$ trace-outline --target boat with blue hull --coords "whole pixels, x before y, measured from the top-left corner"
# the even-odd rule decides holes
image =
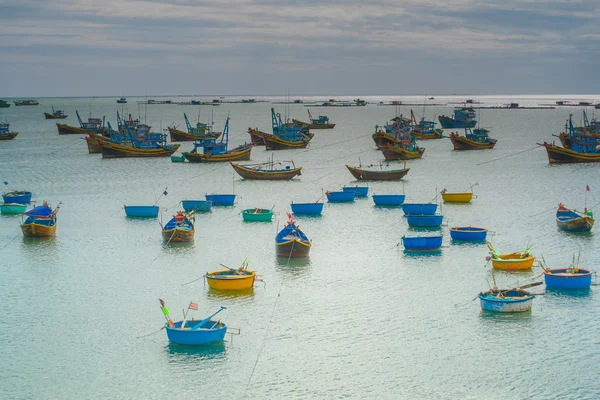
[[[10,131],[10,124],[8,123],[0,123],[0,140],[11,140],[15,138],[19,133],[19,132]]]
[[[327,191],[326,194],[329,203],[330,202],[353,202],[355,201],[356,193],[353,191]]]
[[[206,212],[211,211],[213,205],[212,201],[206,200],[182,200],[181,202],[182,206],[185,211]]]
[[[469,226],[467,227],[454,227],[450,228],[450,235],[452,239],[456,241],[475,242],[485,242],[487,235],[488,230],[484,228],[474,227]]]
[[[155,205],[149,206],[124,206],[126,216],[133,218],[154,218],[158,217],[159,207]]]
[[[60,204],[56,209],[52,209],[47,202],[44,202],[42,206],[33,206],[35,207],[22,215],[28,217],[21,223],[21,227],[24,237],[52,237],[56,235],[57,221],[57,214]]]
[[[571,268],[544,269],[544,275],[545,283],[548,288],[561,289],[586,289],[590,287],[592,282],[592,277],[593,271],[586,269],[574,267],[569,267]]]
[[[292,212],[295,214],[315,215],[319,215],[323,212],[324,203],[320,202],[308,203],[293,203],[292,201],[291,206]]]
[[[402,242],[405,249],[411,251],[434,251],[439,250],[442,246],[443,235],[429,236],[422,236],[402,236]]]
[[[475,127],[476,123],[476,114],[475,110],[471,107],[463,107],[461,108],[457,108],[454,110],[453,117],[449,117],[442,115],[438,117],[438,119],[443,129],[471,128]]]
[[[405,203],[402,205],[402,209],[405,215],[432,215],[436,213],[438,205],[435,203]]]
[[[593,213],[589,210],[585,209],[584,212],[579,212],[575,210],[568,209],[560,202],[556,214],[556,222],[559,229],[570,232],[590,232],[593,227],[595,221],[593,217]]]
[[[413,111],[411,109],[411,129],[410,133],[413,138],[420,140],[439,139],[443,137],[443,129],[439,129],[435,128],[435,121],[428,121],[423,117],[418,123]]]
[[[343,192],[353,192],[355,193],[355,197],[366,197],[368,196],[369,188],[367,187],[362,187],[356,186],[346,187],[346,186],[342,188]]]
[[[176,242],[190,242],[194,240],[195,230],[193,213],[187,214],[183,211],[179,211],[162,229],[162,236],[167,243]]]
[[[532,294],[524,290],[518,288],[516,289],[508,289],[504,290],[496,289],[492,289],[488,291],[480,293],[478,297],[480,301],[481,308],[486,311],[506,313],[515,312],[523,312],[531,310],[534,297]]]
[[[443,215],[420,215],[410,214],[405,216],[410,227],[440,227],[443,221]]]
[[[405,194],[373,194],[372,198],[376,206],[399,207],[404,203],[405,198]]]
[[[538,145],[544,146],[547,152],[548,159],[550,164],[577,163],[595,163],[600,162],[600,149],[598,145],[598,138],[594,135],[578,135],[572,123],[572,115],[570,115],[568,124],[570,144],[569,148],[561,147],[554,144],[545,142],[542,144],[538,143]]]
[[[308,132],[306,127],[297,124],[283,123],[281,116],[278,112],[277,115],[272,107],[271,109],[272,119],[272,135],[263,133],[263,140],[267,150],[276,150],[293,149],[306,148],[313,137],[314,134]]]
[[[210,195],[206,194],[205,196],[206,200],[212,202],[213,207],[214,206],[233,206],[236,198],[236,194],[212,194]]]
[[[170,156],[178,150],[181,144],[167,144],[167,135],[160,133],[151,133],[150,126],[140,123],[135,131],[126,126],[127,133],[111,132],[109,141],[97,140],[100,147],[103,158],[147,157],[166,157]]]
[[[279,257],[294,258],[301,258],[308,257],[312,246],[312,242],[300,229],[292,215],[288,213],[288,221],[284,228],[278,233],[275,239],[276,251],[276,255]]]
[[[28,191],[14,191],[8,192],[3,194],[3,199],[4,203],[12,203],[27,204],[31,202],[32,192]]]
[[[222,342],[227,331],[227,326],[220,320],[211,319],[226,308],[222,306],[219,310],[208,317],[201,320],[187,320],[187,316],[190,309],[197,310],[199,306],[195,303],[190,303],[182,321],[174,322],[171,318],[170,313],[162,299],[159,299],[161,306],[161,310],[166,320],[165,326],[167,337],[170,342],[182,345],[207,345]]]

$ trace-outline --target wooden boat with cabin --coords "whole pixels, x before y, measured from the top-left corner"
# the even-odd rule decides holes
[[[259,130],[258,129],[248,128],[248,133],[250,134],[251,142],[254,145],[265,145],[264,139],[263,137],[266,133]]]
[[[87,122],[83,122],[79,115],[76,110],[76,113],[80,127],[75,127],[65,124],[56,123],[59,135],[70,134],[86,134],[91,132],[100,134],[109,132],[108,128],[103,126],[103,120],[99,118],[95,118],[89,117]]]
[[[265,144],[267,150],[275,150],[298,149],[302,149],[307,147],[314,134],[303,134],[303,139],[298,141],[292,141],[286,140],[270,134],[263,133],[263,140]]]
[[[52,113],[48,113],[44,112],[45,118],[46,119],[64,119],[68,117],[62,110],[54,110],[54,108],[52,105]]]
[[[410,168],[406,168],[395,170],[382,170],[367,169],[355,167],[351,167],[347,164],[346,167],[349,171],[357,180],[370,181],[399,181],[409,172]]]
[[[407,141],[396,142],[396,145],[384,145],[379,147],[383,154],[386,160],[408,160],[417,159],[421,158],[424,152],[425,152],[425,148],[422,148],[416,145],[416,143]]]
[[[571,149],[562,148],[552,143],[545,142],[542,144],[538,144],[545,147],[549,160],[549,164],[578,163],[595,163],[600,162],[600,152],[578,152]]]
[[[455,150],[472,150],[493,149],[498,139],[493,139],[488,136],[489,131],[485,129],[475,129],[465,128],[465,136],[461,136],[454,132],[450,134],[450,138],[453,144]]]
[[[184,112],[184,118],[188,132],[179,130],[174,127],[168,127],[168,131],[169,131],[172,142],[179,141],[196,141],[202,139],[214,138],[215,139],[219,138],[223,132],[213,132],[208,124],[197,122],[195,127],[192,126],[186,114]]]
[[[9,131],[10,124],[8,123],[0,123],[0,140],[11,140],[15,138],[19,133],[20,132]]]
[[[57,213],[60,205],[54,210],[49,206],[47,202],[44,202],[42,206],[34,206],[34,208],[22,214],[22,215],[28,217],[21,223],[21,227],[24,237],[52,237],[56,235],[57,219]]]
[[[223,134],[220,138],[218,144],[215,137],[201,139],[194,143],[194,149],[190,152],[186,152],[183,154],[188,162],[221,162],[232,161],[249,160],[251,155],[252,145],[248,144],[241,145],[234,149],[228,150],[229,117],[228,116],[223,130]]]
[[[173,145],[159,145],[154,148],[146,148],[129,145],[113,143],[109,141],[97,141],[102,153],[102,158],[115,158],[138,157],[166,157],[170,156],[177,151],[180,146],[179,144]]]
[[[308,112],[310,123],[308,123],[294,119],[292,119],[292,123],[299,125],[304,126],[310,129],[333,129],[336,124],[330,123],[328,116],[321,116],[317,119],[313,119],[310,110],[307,110]]]
[[[275,163],[272,160],[266,163],[247,165],[241,165],[230,162],[231,165],[238,174],[244,179],[265,180],[289,180],[301,174],[302,167],[296,167],[293,161],[291,161],[291,166],[286,164],[284,168],[275,169],[275,164],[283,164],[280,162]]]
[[[163,239],[169,243],[172,242],[190,242],[194,240],[195,228],[193,223],[194,219],[193,214],[187,214],[183,211],[178,211],[176,215],[162,228],[162,233]]]
[[[275,113],[274,108],[271,108],[272,120],[272,134],[263,133],[263,140],[267,150],[274,150],[295,149],[306,148],[308,144],[314,136],[314,134],[308,132],[308,129],[304,126],[293,124],[283,122],[279,113]]]

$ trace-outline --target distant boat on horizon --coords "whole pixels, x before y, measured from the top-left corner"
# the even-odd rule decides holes
[[[127,103],[127,99],[125,97],[121,97],[121,98],[117,100],[117,103],[122,104]]]

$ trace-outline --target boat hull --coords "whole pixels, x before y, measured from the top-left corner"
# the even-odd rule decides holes
[[[142,157],[168,157],[178,150],[180,146],[179,144],[174,145],[167,148],[147,149],[140,149],[132,146],[120,145],[108,142],[98,141],[99,146],[100,146],[103,158],[119,158]]]
[[[168,339],[170,342],[185,345],[206,345],[223,341],[227,329],[226,325],[218,321],[209,320],[203,326],[216,326],[212,329],[199,329],[193,330],[189,329],[201,321],[186,321],[184,328],[186,329],[179,329],[183,321],[179,321],[174,323],[175,328],[165,325]]]
[[[91,134],[86,137],[85,138],[88,149],[88,153],[92,154],[101,153],[101,148],[99,144],[98,143],[98,139],[92,134]]]
[[[533,266],[534,260],[534,256],[529,256],[521,259],[517,258],[508,258],[512,254],[502,254],[497,258],[492,258],[492,265],[494,269],[508,271],[517,271],[530,270]]]
[[[507,313],[531,311],[534,296],[531,295],[527,296],[523,296],[523,298],[515,299],[508,297],[501,298],[493,295],[486,295],[482,293],[478,296],[480,300],[481,308],[486,311]]]
[[[11,140],[15,138],[19,133],[20,132],[8,132],[8,134],[4,135],[0,135],[0,140]]]
[[[464,123],[459,122],[452,118],[444,116],[439,116],[438,119],[443,129],[450,129],[467,128],[471,128],[475,127],[477,121],[474,120]]]
[[[209,273],[206,276],[207,283],[211,289],[220,290],[245,290],[253,287],[256,275],[254,271],[243,275],[237,275],[231,274],[231,271],[227,270],[222,270]]]
[[[373,195],[372,197],[375,205],[379,206],[398,207],[403,204],[405,199],[405,195],[387,194],[383,194],[379,195]]]
[[[483,242],[486,240],[488,230],[484,228],[468,227],[451,227],[450,230],[450,235],[453,240],[460,241]]]
[[[308,140],[294,141],[289,141],[281,139],[273,135],[267,134],[263,134],[263,139],[267,150],[278,150],[295,149],[299,149],[306,148],[312,138],[312,134],[306,135],[310,138]]]
[[[214,194],[212,195],[205,195],[205,197],[207,201],[211,201],[213,206],[233,206],[236,198],[236,194]]]
[[[46,225],[34,223],[29,223],[21,225],[22,232],[25,237],[54,237],[56,234],[56,223],[50,225]]]
[[[494,148],[495,144],[497,143],[497,139],[492,139],[488,142],[483,143],[474,141],[465,137],[452,133],[450,136],[454,149],[455,150],[477,150],[490,149]]]
[[[433,215],[437,210],[437,204],[433,203],[406,203],[401,206],[405,215]]]
[[[426,149],[420,147],[418,151],[409,151],[401,147],[393,145],[386,145],[379,147],[384,156],[386,160],[409,160],[422,158],[422,156],[425,150]]]
[[[441,139],[443,136],[443,130],[439,129],[437,129],[432,133],[425,133],[414,131],[410,133],[413,138],[420,140],[426,140]]]
[[[215,132],[212,134],[206,134],[198,135],[183,131],[171,128],[168,129],[170,136],[171,142],[190,141],[195,141],[203,139],[214,138],[216,139],[220,137],[222,133],[220,132]]]
[[[442,246],[442,241],[443,237],[441,236],[414,236],[410,237],[406,236],[402,237],[402,242],[405,249],[411,251],[428,251],[439,250]]]
[[[317,203],[291,203],[291,208],[293,213],[296,214],[317,215],[321,214],[324,206],[324,203],[315,202]]]
[[[155,218],[158,216],[159,208],[158,206],[124,206],[126,217],[149,218]]]
[[[100,134],[102,133],[102,129],[95,130],[91,130],[85,129],[79,127],[75,127],[65,124],[56,123],[58,130],[59,135],[70,134],[87,134],[91,132],[92,133]],[[106,127],[104,132],[108,133],[108,129]]]
[[[593,227],[595,221],[592,217],[588,216],[583,217],[570,219],[568,220],[560,220],[558,217],[556,220],[558,228],[564,231],[573,232],[590,232]]]
[[[246,209],[248,210],[243,210],[242,215],[244,221],[249,222],[272,222],[273,213],[271,210],[265,209]],[[255,212],[258,210],[260,212]]]
[[[168,242],[190,242],[194,240],[195,229],[189,229],[174,228],[174,229],[162,230],[163,239]]]
[[[45,117],[45,119],[64,119],[68,117],[67,115],[61,115],[57,116],[49,113],[44,113]]]
[[[591,154],[587,153],[579,153],[572,150],[559,147],[555,145],[544,142],[543,145],[546,149],[548,158],[550,164],[577,163],[595,163],[600,162],[600,153]]]
[[[209,155],[191,152],[184,153],[186,159],[190,162],[196,163],[207,162],[218,162],[237,161],[241,161],[250,160],[252,146],[250,146],[241,150],[231,150],[226,153],[215,155]]]
[[[1,205],[0,206],[0,213],[6,215],[19,215],[25,212],[27,206],[23,204],[15,203],[6,203]]]
[[[383,171],[373,171],[356,168],[346,165],[346,167],[349,171],[357,180],[372,181],[399,181],[409,172],[410,168],[403,169],[399,170]]]
[[[31,202],[32,193],[30,192],[25,193],[27,194],[11,195],[4,194],[3,199],[4,203],[12,203],[23,204],[27,204]]]
[[[253,170],[252,168],[236,164],[229,162],[234,169],[241,177],[245,179],[262,180],[289,180],[301,174],[302,167],[283,171],[269,171]]]
[[[293,258],[305,258],[309,256],[310,250],[312,246],[311,244],[306,244],[299,240],[291,240],[284,242],[280,243],[276,243],[276,254],[278,257]]]
[[[263,137],[266,133],[250,128],[249,127],[248,131],[250,135],[251,141],[252,144],[257,145],[265,145],[264,139]]]
[[[331,123],[325,124],[318,124],[308,123],[301,121],[293,119],[292,120],[293,124],[304,126],[310,129],[317,130],[328,129],[332,129],[334,128],[336,124]]]
[[[384,132],[376,132],[372,134],[372,137],[375,143],[378,147],[381,147],[385,145],[395,145],[395,144],[398,140],[395,136]]]
[[[343,192],[326,192],[326,197],[327,195],[328,202],[353,202],[355,201],[356,193],[354,192],[347,192],[341,191]]]
[[[592,275],[592,270],[580,269],[576,273],[566,272],[572,270],[562,269],[547,269],[544,271],[545,283],[547,287],[559,289],[583,289],[591,287]]]
[[[182,200],[182,206],[185,211],[195,211],[206,212],[211,210],[212,206],[212,201],[198,200]]]
[[[447,193],[442,193],[442,197],[445,203],[467,203],[471,202],[473,195],[474,194],[470,192],[460,193],[453,193],[445,192]]]

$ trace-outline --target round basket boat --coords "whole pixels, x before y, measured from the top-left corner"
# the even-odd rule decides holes
[[[221,270],[208,273],[205,276],[208,284],[210,288],[218,290],[242,290],[251,288],[254,284],[256,276],[255,271],[247,270]]]
[[[531,254],[526,256],[522,253],[512,253],[510,254],[501,254],[496,258],[492,258],[492,265],[494,269],[509,271],[513,271],[530,270],[533,266],[534,258]]]
[[[225,324],[220,321],[208,320],[199,327],[197,325],[202,321],[186,321],[183,330],[181,326],[183,321],[175,322],[172,327],[167,324],[165,327],[166,329],[168,340],[173,343],[188,345],[206,345],[223,341],[227,328]]]
[[[255,208],[243,210],[242,215],[244,221],[251,222],[270,222],[273,216],[273,212],[270,209]]]
[[[450,228],[450,235],[453,240],[461,241],[465,241],[482,242],[486,240],[488,230],[484,228],[474,227],[454,227]]]
[[[546,269],[544,272],[545,283],[547,287],[559,289],[584,289],[590,287],[592,278],[592,271],[587,269],[578,268],[574,269],[566,269]]]

